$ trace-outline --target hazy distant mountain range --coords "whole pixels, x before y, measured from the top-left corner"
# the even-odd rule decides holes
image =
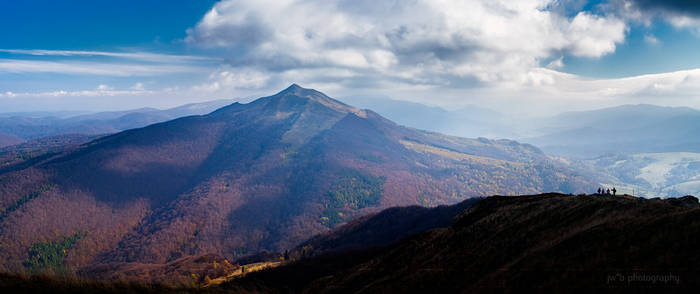
[[[537,123],[541,136],[521,140],[535,145],[549,153],[587,158],[608,154],[622,153],[627,154],[657,152],[700,152],[700,111],[691,108],[679,107],[664,107],[649,105],[626,105],[617,107],[588,111],[564,113]]]
[[[693,153],[698,151],[697,126],[700,119],[700,111],[689,108],[677,108],[648,105],[629,105],[590,111],[564,113],[553,117],[530,120],[526,123],[511,120],[496,111],[472,105],[451,111],[418,103],[389,99],[385,97],[349,97],[344,99],[348,104],[372,110],[398,123],[409,127],[468,137],[500,137],[517,138],[542,148],[550,154],[570,157],[562,162],[575,170],[608,185],[615,186],[627,192],[652,197],[680,196],[700,193],[700,185],[695,184],[697,174],[692,165],[680,161],[671,168],[658,169],[659,165],[653,163],[657,157],[644,154],[672,151],[663,157],[667,159],[683,153]],[[223,100],[182,106],[166,110],[159,110],[148,108],[125,111],[88,114],[79,114],[75,112],[44,112],[0,114],[0,129],[13,130],[30,138],[38,136],[41,140],[33,139],[29,142],[0,150],[0,166],[4,166],[51,152],[65,150],[68,144],[74,147],[95,138],[94,134],[102,135],[182,116],[207,113],[231,101]],[[12,135],[0,133],[0,147],[22,143],[25,139]],[[609,163],[610,158],[625,157],[624,164]],[[654,180],[650,182],[643,176],[656,169]],[[536,137],[524,138],[525,134],[541,134]]]
[[[356,107],[370,109],[399,124],[410,127],[463,137],[512,138],[518,138],[520,128],[515,126],[506,120],[504,115],[494,110],[474,105],[468,105],[452,111],[439,107],[424,105],[424,104],[391,99],[384,97],[353,96],[344,99],[345,102]]]
[[[657,152],[700,152],[700,110],[684,107],[665,107],[650,105],[626,105],[589,111],[567,112],[551,117],[543,117],[526,119],[510,118],[494,110],[472,105],[451,111],[438,107],[380,97],[350,97],[345,99],[349,104],[371,109],[400,124],[411,127],[465,137],[509,138],[532,144],[543,149],[546,153],[583,158],[591,158],[608,154],[627,154]]]
[[[144,108],[131,110],[85,114],[74,112],[39,112],[17,113],[0,113],[0,147],[19,143],[23,141],[46,137],[69,134],[81,134],[88,135],[113,133],[129,129],[143,127],[148,125],[173,119],[184,116],[206,114],[231,103],[233,100],[218,100],[206,102],[189,104],[169,109],[162,110],[151,108]]]
[[[454,110],[449,110],[439,107],[381,97],[354,96],[342,99],[348,104],[363,109],[370,109],[403,126],[463,137],[509,138],[532,144],[551,154],[584,158],[592,158],[603,155],[660,152],[700,152],[700,110],[684,107],[663,107],[651,105],[627,105],[590,111],[568,112],[551,117],[533,118],[526,121],[508,116],[491,109],[470,105]],[[166,110],[146,108],[123,111],[82,114],[71,112],[0,113],[0,147],[11,145],[38,138],[67,134],[107,134],[157,123],[184,116],[205,114],[231,103],[232,99],[190,104]]]
[[[354,218],[387,207],[401,205],[431,205],[454,203],[471,197],[497,194],[510,195],[548,191],[583,192],[596,184],[550,158],[535,147],[508,140],[464,139],[400,126],[371,111],[348,106],[317,91],[293,85],[280,93],[245,104],[233,103],[209,114],[190,116],[106,136],[84,144],[70,145],[6,163],[0,175],[0,257],[2,270],[39,272],[44,270],[69,271],[94,265],[120,262],[160,264],[186,257],[209,253],[220,254],[231,260],[265,250],[277,252],[292,248],[308,238]]]
[[[647,197],[671,197],[700,194],[700,172],[695,163],[700,156],[700,111],[684,107],[664,107],[649,105],[627,105],[590,111],[568,112],[556,116],[522,121],[505,119],[504,115],[492,110],[469,106],[460,111],[450,111],[417,103],[379,98],[352,97],[347,99],[350,103],[377,110],[381,114],[407,126],[458,135],[508,137],[532,144],[550,154],[569,157],[561,161],[573,169],[594,178],[609,187],[615,186],[618,190]],[[535,137],[527,137],[527,134],[540,134]]]

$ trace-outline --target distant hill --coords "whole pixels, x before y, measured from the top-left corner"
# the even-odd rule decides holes
[[[60,119],[73,117],[75,116],[89,114],[89,111],[25,111],[23,112],[0,112],[0,117],[19,117],[40,118],[49,117],[62,118]]]
[[[0,148],[17,144],[24,142],[25,140],[22,139],[18,137],[11,135],[0,133]]]
[[[364,108],[369,108],[399,124],[410,127],[464,137],[515,138],[522,142],[532,144],[551,154],[587,159],[610,154],[628,154],[658,152],[700,152],[700,110],[686,107],[665,107],[645,104],[620,106],[588,111],[566,112],[552,117],[538,118],[512,118],[493,110],[474,105],[467,105],[460,109],[452,110],[407,101],[395,100],[380,96],[352,96],[344,99],[348,104]]]
[[[249,275],[222,285],[223,289],[267,293],[505,293],[532,290],[550,292],[636,293],[695,289],[699,286],[697,264],[700,260],[695,246],[700,240],[700,206],[696,197],[664,200],[649,200],[626,196],[572,196],[557,194],[517,197],[489,197],[464,210],[452,226],[427,231],[388,246],[349,251],[341,251],[299,260],[288,265]],[[356,234],[355,230],[340,227],[333,235]],[[353,225],[371,231],[373,219],[367,219],[368,224]],[[403,216],[396,219],[399,224]]]
[[[590,111],[564,113],[539,123],[542,135],[534,138],[522,139],[522,141],[536,145],[545,151],[554,154],[590,158],[613,153],[622,153],[627,154],[657,152],[700,152],[700,111],[691,108],[681,107],[663,107],[651,105],[624,105],[622,106]]]
[[[89,114],[75,114],[68,112],[0,113],[0,132],[27,140],[72,134],[93,135],[114,133],[129,129],[143,127],[155,123],[162,122],[185,116],[206,114],[231,103],[231,100],[217,100],[208,102],[189,104],[169,109],[162,110],[151,108],[144,108],[124,111],[104,112]],[[2,147],[2,137],[0,137],[0,147]]]
[[[467,105],[454,110],[447,110],[443,108],[419,103],[391,99],[384,97],[353,96],[343,99],[344,102],[357,107],[371,109],[381,115],[401,125],[414,128],[438,132],[445,134],[464,137],[511,138],[518,137],[519,129],[506,119],[504,115],[494,110],[474,105]]]
[[[464,139],[399,126],[371,111],[348,106],[317,91],[293,85],[281,92],[246,104],[234,103],[206,115],[190,116],[106,136],[54,154],[34,155],[27,161],[10,162],[0,176],[0,270],[40,272],[45,271],[68,272],[97,264],[136,263],[164,264],[186,257],[212,253],[233,260],[265,251],[278,252],[294,248],[301,242],[359,216],[394,206],[417,205],[430,206],[455,203],[471,197],[495,194],[510,195],[548,191],[583,192],[596,184],[555,162],[535,147],[508,140]],[[40,256],[53,256],[50,262]]]

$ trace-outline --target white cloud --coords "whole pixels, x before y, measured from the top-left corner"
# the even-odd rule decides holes
[[[687,15],[667,14],[664,14],[664,18],[672,25],[677,28],[689,29],[695,33],[700,35],[700,18],[696,17],[692,17]]]
[[[98,91],[108,91],[113,89],[113,88],[109,86],[104,84],[100,84],[97,88]]]
[[[700,105],[700,98],[697,94],[700,90],[700,69],[634,76],[632,77],[609,79],[591,79],[569,74],[565,74],[543,68],[554,82],[544,87],[544,91],[563,100],[576,101],[590,101],[594,100],[611,102],[622,101],[653,102],[660,103],[659,99],[665,99],[684,98],[687,104]]]
[[[6,104],[13,98],[34,98],[25,103],[53,100],[50,98],[79,99],[85,103],[102,103],[109,106],[126,101],[132,101],[130,105],[121,108],[132,108],[143,107],[145,102],[153,106],[174,106],[190,102],[237,97],[243,101],[271,94],[279,90],[274,82],[287,83],[298,80],[304,80],[302,86],[319,89],[334,97],[341,98],[348,95],[385,95],[395,98],[453,108],[463,104],[477,103],[487,107],[494,107],[506,113],[536,115],[550,114],[565,110],[589,109],[631,103],[647,103],[667,105],[680,105],[700,108],[700,69],[612,79],[592,79],[545,68],[532,69],[517,82],[518,86],[460,88],[395,82],[391,80],[381,80],[376,83],[376,88],[352,88],[336,81],[356,77],[352,70],[319,68],[290,70],[275,76],[276,81],[271,80],[271,75],[248,68],[223,67],[209,76],[208,82],[192,87],[163,88],[159,90],[117,89],[107,85],[100,85],[93,89],[76,91],[62,90],[42,92],[3,92],[1,97]]]
[[[125,90],[102,88],[79,91],[64,90],[36,93],[2,93],[3,97],[105,97],[113,99],[134,95],[141,104],[147,96],[164,101],[175,96],[208,100],[216,98],[255,97],[271,94],[292,82],[318,89],[336,97],[366,93],[450,107],[464,103],[490,102],[498,108],[524,112],[546,112],[555,107],[570,108],[589,108],[625,102],[636,103],[673,100],[700,107],[700,71],[684,71],[616,79],[594,79],[558,72],[565,67],[564,57],[572,56],[595,59],[615,52],[617,46],[625,41],[629,22],[651,23],[650,13],[641,10],[630,0],[610,0],[617,7],[586,12],[564,13],[555,7],[567,1],[549,0],[426,0],[404,1],[334,0],[223,0],[215,5],[187,34],[186,42],[195,46],[214,48],[213,52],[229,52],[225,64],[212,66],[219,58],[157,54],[145,52],[120,52],[0,49],[0,52],[19,55],[52,56],[65,59],[48,61],[38,57],[32,60],[0,59],[0,73],[52,73],[125,77],[163,76],[175,73],[194,73],[192,83],[159,90],[146,90],[143,83],[130,80],[135,85]],[[694,18],[666,17],[676,27],[694,26]],[[656,37],[648,34],[646,42]]]
[[[137,82],[137,83],[133,85],[130,89],[134,90],[138,90],[141,91],[145,89],[144,86],[144,84],[140,82]]]
[[[42,97],[46,98],[51,97],[62,97],[66,96],[75,97],[90,97],[113,96],[134,96],[160,93],[161,91],[131,90],[116,90],[113,88],[106,85],[99,85],[95,90],[81,90],[77,91],[59,90],[43,92],[23,92],[19,93],[11,92],[6,92],[4,96],[11,97]]]
[[[239,68],[223,67],[209,75],[208,81],[201,85],[192,87],[194,91],[199,91],[207,93],[210,92],[232,91],[236,89],[258,89],[266,86],[269,78],[269,74],[250,68]]]
[[[619,19],[602,17],[585,12],[579,12],[574,18],[568,28],[568,35],[571,41],[570,50],[573,55],[589,57],[599,57],[614,52],[616,48],[616,44],[623,42],[625,38],[625,33],[627,29],[627,25]]]
[[[216,61],[220,59],[210,57],[200,56],[174,55],[162,54],[146,52],[117,52],[95,51],[63,50],[52,50],[32,49],[28,50],[24,49],[0,49],[0,52],[9,53],[19,55],[48,56],[61,56],[65,57],[72,56],[82,56],[93,57],[97,56],[114,57],[120,58],[154,62],[160,62],[177,63],[197,61]]]
[[[653,45],[657,45],[659,42],[658,38],[651,34],[646,34],[644,37],[644,41],[649,44]]]
[[[354,72],[354,78],[333,80],[319,75],[309,81],[371,87],[375,84],[399,83],[432,86],[458,86],[465,83],[496,83],[514,86],[521,84],[540,84],[548,80],[533,70],[541,66],[540,62],[562,54],[595,58],[614,52],[616,45],[624,41],[627,25],[613,16],[581,12],[571,18],[547,8],[559,2],[542,0],[498,1],[491,0],[435,1],[422,0],[381,2],[364,0],[314,0],[308,1],[286,0],[225,0],[216,4],[188,34],[186,42],[205,47],[222,47],[232,50],[231,66],[251,68],[273,75],[272,80],[284,80],[285,72],[293,70],[342,69]]]
[[[560,57],[550,62],[546,67],[550,69],[559,69],[564,67],[563,56]]]
[[[0,72],[13,73],[53,73],[77,75],[86,75],[119,76],[123,77],[134,76],[146,76],[165,75],[175,73],[189,73],[204,72],[208,70],[204,67],[193,65],[148,64],[133,64],[79,61],[51,61],[29,60],[7,59],[0,59]]]
[[[493,103],[494,107],[524,112],[547,112],[556,107],[581,109],[626,103],[655,103],[662,99],[700,106],[699,88],[689,81],[697,81],[696,72],[675,72],[616,79],[595,79],[559,72],[564,66],[564,55],[595,59],[615,52],[619,44],[624,43],[631,22],[651,22],[650,18],[629,1],[613,1],[610,5],[591,11],[567,12],[557,7],[567,1],[545,0],[497,1],[493,0],[427,1],[311,0],[307,1],[287,0],[280,1],[224,0],[215,5],[188,34],[186,41],[192,45],[230,50],[230,64],[211,76],[208,82],[194,89],[200,91],[240,93],[244,89],[249,93],[268,94],[292,82],[324,91],[336,96],[366,93],[452,107],[461,103]],[[681,26],[682,18],[674,25]]]

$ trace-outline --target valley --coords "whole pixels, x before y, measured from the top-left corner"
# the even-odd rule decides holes
[[[651,153],[608,155],[592,159],[582,160],[569,159],[572,168],[601,179],[602,184],[609,187],[616,186],[620,192],[649,198],[658,197],[679,197],[687,195],[700,195],[698,162],[700,162],[700,154],[688,152],[667,152],[665,153]]]

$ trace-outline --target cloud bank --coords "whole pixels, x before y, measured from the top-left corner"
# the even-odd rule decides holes
[[[47,61],[31,60],[9,59],[0,59],[0,73],[51,73],[71,75],[91,75],[120,77],[143,76],[157,76],[178,73],[188,73],[205,72],[206,68],[195,66],[178,65],[166,64],[149,64],[133,63],[129,64],[86,61]]]
[[[202,56],[172,55],[147,52],[119,52],[97,51],[64,50],[53,50],[31,49],[0,49],[0,53],[7,53],[19,55],[50,56],[100,56],[121,58],[152,62],[187,63],[185,62],[202,61],[215,61],[220,59],[214,58]]]
[[[461,1],[409,1],[325,0],[297,1],[225,0],[216,4],[188,34],[187,42],[206,47],[229,48],[231,53],[229,64],[234,67],[256,67],[258,71],[274,74],[301,70],[302,75],[314,72],[338,83],[352,84],[373,81],[378,83],[441,86],[475,83],[483,84],[494,83],[518,85],[543,82],[531,69],[540,67],[542,62],[565,55],[595,58],[614,52],[617,44],[624,42],[627,25],[615,16],[581,11],[570,18],[552,8],[557,2],[536,0],[508,1],[479,0]]]
[[[700,32],[700,5],[695,1],[608,0],[593,5],[585,0],[424,0],[402,1],[334,0],[222,0],[214,5],[187,33],[184,43],[199,52],[207,52],[211,57],[163,54],[147,52],[124,52],[0,49],[0,53],[11,55],[11,59],[0,59],[0,73],[47,73],[132,79],[120,85],[122,90],[104,89],[99,96],[104,97],[109,93],[150,97],[154,100],[172,97],[175,82],[181,95],[200,100],[239,97],[255,97],[272,93],[292,83],[319,89],[335,96],[374,94],[444,106],[477,103],[522,111],[548,111],[553,107],[586,109],[630,103],[649,103],[700,107],[700,87],[695,86],[700,74],[697,70],[681,70],[674,72],[613,79],[590,78],[565,73],[568,58],[596,60],[613,54],[623,45],[634,26],[652,26],[658,21],[666,22],[677,28]],[[41,92],[51,97],[98,93],[89,86],[87,90]],[[664,47],[663,36],[649,33],[642,36],[646,46]],[[11,97],[38,96],[42,93],[13,93]],[[150,81],[148,91],[143,91],[142,80]],[[173,74],[180,74],[188,78],[171,79]],[[19,59],[20,54],[31,58]]]
[[[612,0],[584,9],[589,1],[539,0],[506,1],[492,0],[433,1],[423,0],[410,1],[324,0],[297,1],[293,0],[274,1],[224,0],[215,5],[188,34],[186,41],[194,46],[222,49],[228,52],[227,64],[209,77],[209,82],[200,86],[202,90],[275,88],[291,81],[340,93],[352,93],[352,89],[369,89],[394,97],[438,104],[457,104],[466,99],[495,100],[499,103],[514,99],[572,106],[595,102],[598,107],[626,103],[684,103],[700,106],[692,81],[697,80],[697,71],[683,71],[614,79],[593,79],[559,72],[566,67],[563,56],[596,59],[614,53],[619,45],[624,44],[631,25],[652,23],[657,18],[679,28],[699,28],[700,3],[693,1]],[[647,35],[644,40],[651,46],[661,43],[654,35]]]

